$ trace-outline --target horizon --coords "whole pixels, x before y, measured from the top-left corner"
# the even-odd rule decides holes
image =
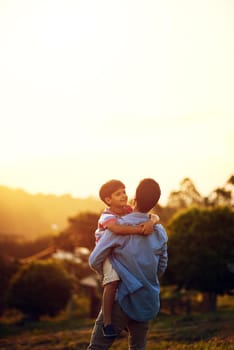
[[[56,196],[58,197],[69,196],[74,199],[93,199],[101,201],[99,197],[98,193],[91,193],[88,195],[81,196],[81,195],[69,192],[60,192],[40,191],[34,190],[36,191],[31,191],[25,188],[16,186],[11,186],[3,184],[0,183],[0,187],[6,188],[13,191],[22,191],[30,195],[35,195],[35,196],[39,195],[48,196]],[[193,180],[193,179],[189,178],[193,183],[196,189],[200,194],[203,198],[207,196],[216,189],[224,186],[233,174],[230,174],[222,184],[217,184],[217,186],[213,188],[207,193],[202,193],[198,188],[196,184]],[[169,197],[170,193],[179,190],[179,182],[177,186],[177,187],[168,192],[168,196],[162,195],[161,196],[158,203],[163,206],[167,204]],[[133,199],[134,197],[134,192],[130,195],[128,195],[128,199],[129,201]],[[184,179],[187,177],[184,177],[180,182]]]

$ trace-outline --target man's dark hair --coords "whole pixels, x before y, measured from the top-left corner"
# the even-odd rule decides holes
[[[137,186],[135,198],[136,200],[138,210],[142,212],[147,212],[151,210],[157,203],[159,199],[161,194],[161,190],[159,185],[155,180],[150,178],[146,178],[146,179],[141,180],[138,186]]]
[[[121,181],[113,179],[114,180],[110,180],[102,185],[99,191],[99,196],[102,201],[105,202],[105,198],[108,197],[110,197],[112,194],[114,192],[121,188],[125,188],[125,186]]]

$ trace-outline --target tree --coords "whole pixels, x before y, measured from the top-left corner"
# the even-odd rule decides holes
[[[226,182],[223,187],[219,187],[214,190],[205,198],[205,202],[207,206],[227,206],[231,208],[234,206],[234,175],[232,175]]]
[[[165,276],[166,280],[172,284],[176,284],[180,290],[184,288],[188,290],[192,289],[208,293],[210,304],[209,310],[216,308],[216,299],[217,295],[222,295],[226,293],[231,293],[234,288],[234,212],[225,206],[213,209],[203,209],[193,208],[177,214],[173,219],[168,226],[169,238],[169,265]]]
[[[174,191],[170,193],[167,206],[170,207],[179,209],[182,208],[187,208],[191,206],[198,205],[200,206],[203,202],[204,201],[202,197],[191,180],[188,178],[184,178],[180,183],[180,187],[178,191]]]
[[[72,290],[72,281],[70,277],[63,268],[61,264],[51,261],[36,261],[30,264],[22,266],[19,270],[13,277],[10,283],[8,294],[8,302],[9,306],[20,310],[23,314],[32,319],[37,320],[40,316],[45,315],[54,316],[64,309],[70,299]]]
[[[85,213],[80,213],[75,217],[69,218],[69,226],[57,237],[55,242],[56,246],[69,251],[73,251],[75,247],[85,247],[92,251],[95,245],[95,238],[94,234],[97,227],[99,215],[95,213],[91,212],[87,212]]]

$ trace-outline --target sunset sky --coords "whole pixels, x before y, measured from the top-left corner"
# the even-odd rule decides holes
[[[169,193],[177,189],[181,180],[186,177],[190,177],[202,195],[206,195],[218,186],[222,186],[234,172],[234,1],[230,0],[140,0],[39,0],[0,0],[0,185],[23,189],[32,193],[70,194],[78,197],[97,196],[100,185],[111,178],[117,178],[125,182],[128,195],[132,197],[137,184],[143,177],[153,177],[160,183],[162,190],[162,204],[166,200]]]

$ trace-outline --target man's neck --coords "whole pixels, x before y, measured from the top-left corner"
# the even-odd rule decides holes
[[[147,212],[143,212],[138,209],[138,208],[136,204],[133,208],[133,212],[139,212],[137,213],[147,214]]]

